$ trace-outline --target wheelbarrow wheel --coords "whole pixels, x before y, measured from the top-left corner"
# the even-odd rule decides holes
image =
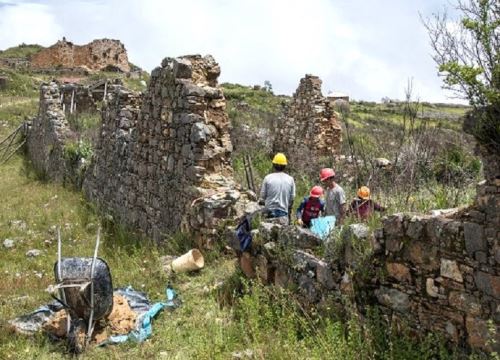
[[[87,325],[83,319],[78,319],[71,322],[70,329],[68,336],[68,343],[69,351],[73,353],[78,354],[82,353],[85,349],[86,345],[86,339]]]

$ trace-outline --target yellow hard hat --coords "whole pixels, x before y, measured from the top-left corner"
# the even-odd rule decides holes
[[[274,157],[272,161],[273,164],[280,165],[287,165],[287,160],[286,156],[282,153],[277,153]]]
[[[370,198],[370,190],[368,187],[364,186],[363,186],[358,189],[357,194],[359,198],[366,200]]]

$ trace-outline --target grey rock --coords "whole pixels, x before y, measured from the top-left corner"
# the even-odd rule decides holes
[[[457,262],[453,260],[450,260],[442,258],[441,260],[441,264],[440,269],[441,276],[449,278],[461,283],[463,282],[463,277],[459,269]]]
[[[253,359],[255,358],[254,353],[251,349],[246,349],[242,351],[236,351],[231,354],[231,355],[233,359]]]
[[[22,231],[26,231],[27,229],[27,223],[22,220],[11,220],[9,223],[12,228]]]
[[[473,257],[476,251],[487,251],[487,243],[483,233],[483,227],[479,224],[468,222],[464,222],[464,233],[465,245],[467,252],[469,256]]]
[[[14,240],[10,239],[5,239],[3,242],[3,246],[8,249],[14,247]]]
[[[408,224],[408,227],[406,232],[407,236],[414,240],[418,240],[422,237],[424,228],[424,225],[420,217],[414,216],[414,218],[413,216]]]
[[[207,142],[209,139],[211,134],[211,130],[210,129],[206,124],[197,122],[199,123],[193,123],[191,130],[191,134],[190,139],[192,143],[199,143],[200,141]]]
[[[42,251],[37,249],[32,249],[26,252],[26,254],[27,257],[37,257],[41,255],[42,253]]]
[[[342,236],[343,234],[344,240],[348,241],[354,238],[358,240],[367,239],[372,235],[368,226],[364,224],[359,223],[357,224],[352,224],[350,225],[344,230]]]
[[[319,283],[329,290],[333,289],[335,286],[335,282],[333,278],[332,270],[331,269],[326,262],[322,261],[319,261],[316,268],[316,277]]]
[[[496,299],[500,299],[500,276],[493,275],[480,271],[475,271],[474,276],[475,284],[479,290],[488,295],[495,297]]]
[[[192,74],[191,62],[187,59],[183,58],[178,58],[173,60],[173,74],[175,78],[183,79],[187,79],[191,78]]]
[[[410,307],[410,302],[408,294],[404,293],[399,290],[391,288],[382,287],[375,290],[375,295],[381,304],[399,312],[405,312],[409,311]]]

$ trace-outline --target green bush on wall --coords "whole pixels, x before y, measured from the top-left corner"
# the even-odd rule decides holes
[[[86,141],[79,141],[75,142],[71,142],[64,145],[63,151],[64,157],[72,164],[77,164],[80,159],[88,159],[92,156],[93,152],[93,148],[91,143]]]

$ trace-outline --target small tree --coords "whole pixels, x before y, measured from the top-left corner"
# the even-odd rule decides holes
[[[431,18],[424,22],[429,34],[434,53],[433,58],[438,65],[439,71],[444,78],[445,88],[452,90],[459,96],[468,100],[475,108],[500,103],[500,2],[496,0],[458,0],[456,8],[461,14],[459,20],[449,20],[447,13],[436,14]]]
[[[500,2],[496,0],[457,0],[456,7],[460,15],[459,19],[450,21],[446,13],[436,14],[430,19],[424,20],[424,24],[428,31],[434,52],[434,59],[438,66],[439,72],[444,78],[444,88],[452,90],[460,97],[468,100],[475,110],[473,132],[480,141],[498,147],[500,143],[500,121],[498,117],[500,110]]]
[[[270,81],[269,80],[265,80],[264,83],[264,89],[268,92],[272,93],[272,85]]]

